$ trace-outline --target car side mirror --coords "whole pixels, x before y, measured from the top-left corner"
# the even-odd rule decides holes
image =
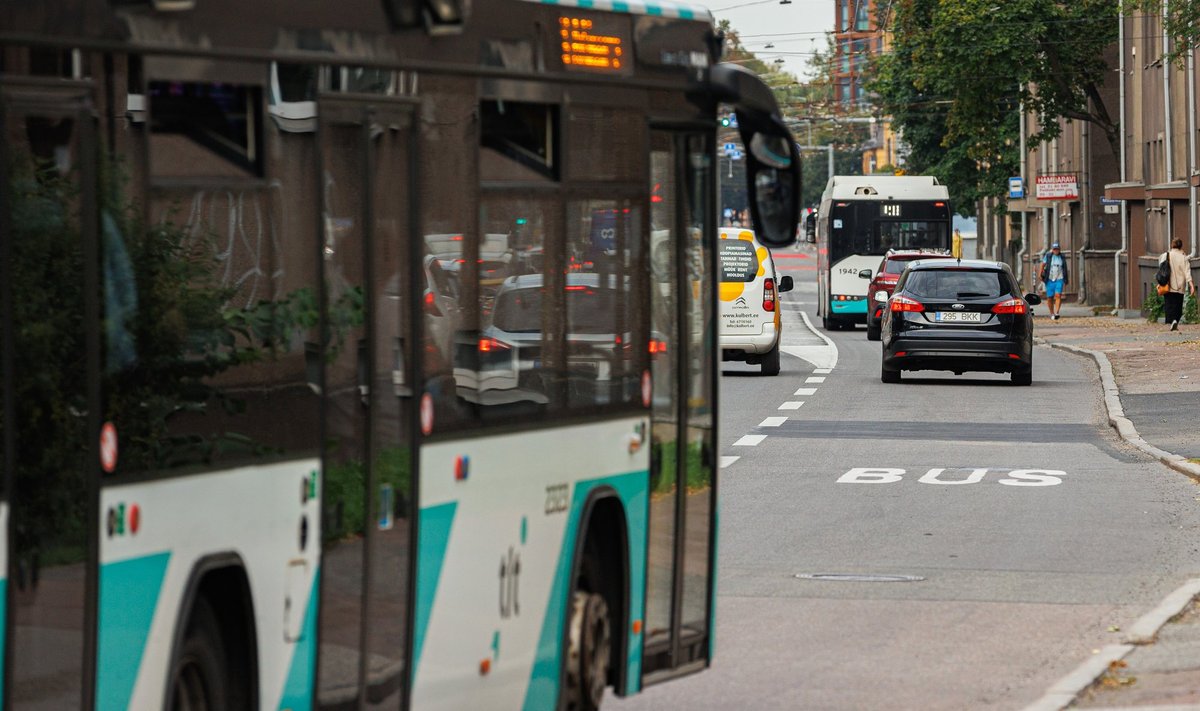
[[[794,287],[794,279],[790,276],[783,276],[779,278],[777,290],[780,293],[791,291]]]
[[[863,269],[858,272],[858,278],[870,280],[873,276],[872,270],[868,269]]]
[[[1041,303],[1041,299],[1038,295],[1033,293],[1029,293],[1024,296],[1024,300],[1031,306],[1035,306]]]

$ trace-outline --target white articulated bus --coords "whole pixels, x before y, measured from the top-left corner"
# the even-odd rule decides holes
[[[739,117],[757,235],[777,247],[792,240],[799,192],[799,158],[769,89],[748,71],[720,62],[722,39],[704,7],[669,1],[261,0],[46,0],[0,10],[0,588],[0,700],[5,708],[200,709],[594,709],[608,687],[621,695],[707,667],[712,653],[717,499],[716,118],[731,107]]]
[[[868,308],[866,300],[869,278],[861,278],[860,272],[878,269],[882,256],[892,249],[943,251],[951,249],[951,211],[948,189],[932,176],[832,176],[823,194],[817,224],[818,266],[818,313],[826,330],[852,328],[855,324],[866,323]]]

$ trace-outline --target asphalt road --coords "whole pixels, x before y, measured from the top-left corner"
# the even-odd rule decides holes
[[[779,375],[764,378],[743,364],[726,364],[721,391],[722,470],[716,656],[710,671],[650,688],[634,698],[605,700],[609,709],[1021,709],[1102,646],[1119,640],[1119,633],[1200,569],[1200,489],[1189,480],[1130,449],[1104,424],[1095,368],[1082,358],[1041,347],[1035,350],[1033,387],[1011,387],[1005,375],[906,374],[898,386],[879,381],[879,344],[866,341],[865,330],[829,333],[837,353],[804,324],[801,310],[816,324],[813,275],[798,258],[784,264],[796,276],[797,290],[783,296],[787,352]],[[823,580],[826,575],[913,576],[910,582]]]

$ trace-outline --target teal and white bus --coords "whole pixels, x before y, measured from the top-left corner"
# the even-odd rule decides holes
[[[866,299],[870,277],[862,278],[864,270],[877,271],[883,255],[893,249],[949,252],[951,245],[951,211],[948,189],[932,176],[832,176],[823,194],[817,222],[818,271],[818,314],[826,331],[852,327],[867,322],[868,305]]]
[[[619,695],[707,667],[712,654],[717,500],[716,129],[720,112],[736,110],[747,151],[747,178],[759,239],[786,245],[796,225],[799,160],[770,91],[751,73],[719,61],[723,42],[704,8],[670,1],[386,0],[43,0],[0,8],[0,537],[3,708],[172,709],[594,709],[609,686]]]

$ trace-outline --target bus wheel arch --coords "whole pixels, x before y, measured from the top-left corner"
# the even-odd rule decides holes
[[[624,507],[616,492],[608,487],[600,487],[590,493],[581,515],[565,602],[565,616],[559,709],[563,711],[588,711],[597,707],[604,687],[611,685],[618,694],[624,695],[628,683],[626,662],[629,652],[630,607],[628,530]],[[579,649],[580,642],[607,647],[606,659],[595,659],[591,649]],[[605,678],[597,684],[594,674],[598,667],[591,662],[603,663]],[[596,619],[600,613],[607,616],[606,624]]]
[[[258,706],[258,657],[253,605],[243,560],[236,553],[221,553],[202,558],[193,566],[177,616],[165,689],[163,709],[176,709],[177,693],[187,695],[195,702],[197,690],[208,690],[210,696],[208,708],[247,711]],[[186,708],[205,708],[204,705],[187,704]]]

